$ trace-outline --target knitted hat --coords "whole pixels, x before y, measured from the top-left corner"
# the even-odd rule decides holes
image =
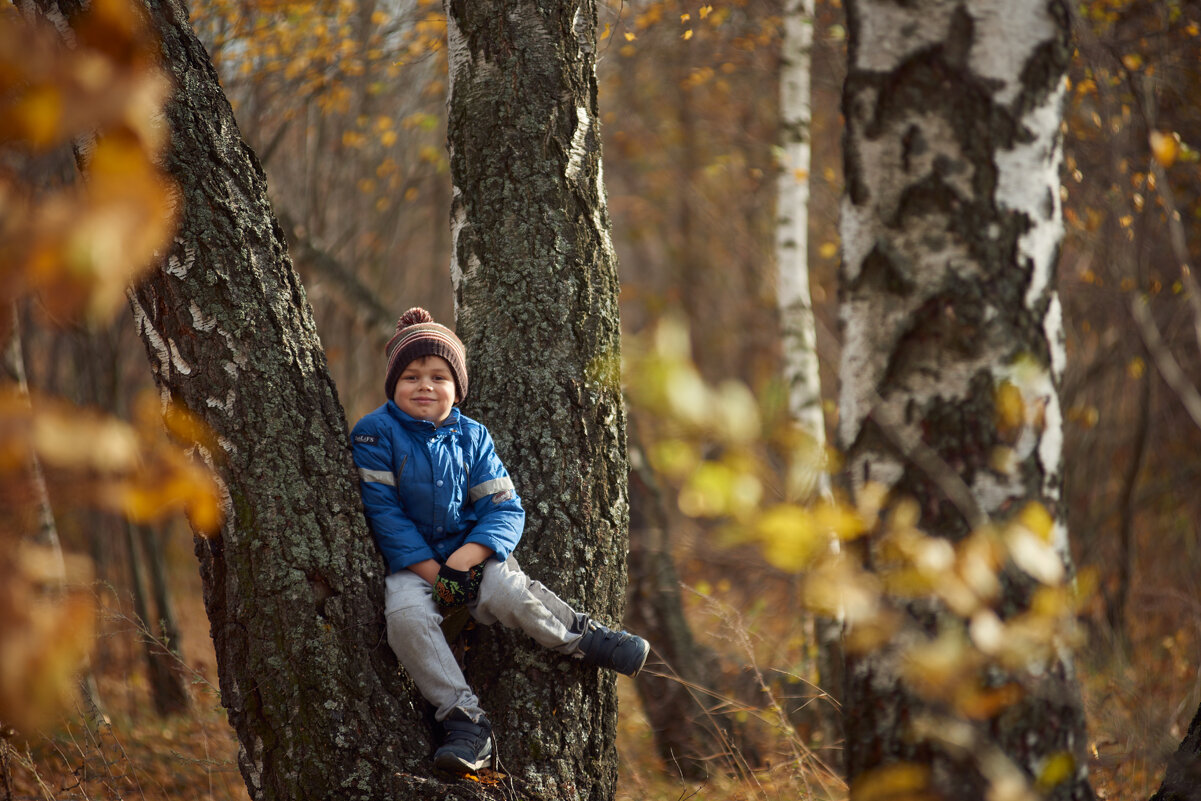
[[[386,346],[388,362],[385,385],[387,399],[393,398],[396,385],[406,366],[413,361],[424,356],[439,356],[449,363],[456,383],[457,395],[456,401],[462,401],[467,395],[468,381],[464,346],[455,334],[446,327],[435,322],[429,312],[419,307],[412,307],[397,320],[396,332]]]

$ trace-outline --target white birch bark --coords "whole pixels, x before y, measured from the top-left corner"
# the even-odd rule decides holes
[[[848,4],[848,73],[843,102],[846,119],[846,185],[841,221],[843,322],[839,439],[846,452],[845,479],[854,492],[872,481],[918,501],[923,531],[955,540],[988,520],[1002,520],[1034,501],[1050,511],[1064,568],[1069,568],[1060,492],[1063,436],[1058,392],[1065,351],[1054,275],[1062,231],[1059,184],[1061,111],[1068,55],[1068,8],[1062,0],[921,0],[909,3],[857,0]],[[917,760],[934,763],[933,780],[947,797],[978,797],[988,784],[984,766],[930,742],[907,741],[902,722],[920,717],[924,703],[904,687],[883,659],[856,659],[847,672],[847,769],[851,779],[887,762]],[[1070,661],[1063,653],[1009,677],[1029,693],[972,735],[999,748],[1031,783],[1053,754],[1071,754],[1075,768],[1046,795],[1058,799],[1089,799],[1082,714]],[[1007,618],[1028,608],[1032,587],[1009,576],[999,612]]]
[[[780,171],[777,180],[777,203],[776,220],[777,300],[780,312],[785,380],[791,416],[812,439],[816,454],[821,454],[826,442],[816,344],[815,322],[809,282],[808,255],[808,216],[811,151],[811,110],[810,73],[814,15],[814,0],[787,0],[783,13],[784,29],[780,73]],[[829,485],[822,474],[822,489]]]

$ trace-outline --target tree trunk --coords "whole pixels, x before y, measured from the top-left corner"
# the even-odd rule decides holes
[[[777,301],[780,310],[785,383],[788,390],[790,416],[813,441],[815,457],[820,457],[826,441],[816,343],[816,327],[809,284],[808,241],[811,106],[810,101],[810,70],[814,15],[814,0],[790,0],[785,4],[780,76],[780,119],[782,159],[778,167],[776,219]],[[819,492],[828,489],[828,478],[823,469],[816,469],[814,483]],[[814,467],[824,468],[824,460],[818,460]]]
[[[857,0],[848,4],[848,74],[844,90],[846,186],[842,217],[844,350],[841,367],[840,438],[846,454],[844,479],[854,494],[871,481],[918,502],[920,530],[956,541],[990,520],[1000,523],[1032,502],[1044,507],[1053,520],[1050,537],[1066,566],[1069,552],[1060,496],[1062,424],[1058,396],[1064,353],[1055,277],[1061,229],[1058,171],[1061,159],[1060,122],[1068,57],[1068,6],[1060,0],[891,3]],[[1093,798],[1086,770],[1084,720],[1067,647],[1060,643],[1051,656],[1030,655],[1025,670],[981,670],[982,690],[1019,686],[1019,700],[923,737],[918,724],[947,711],[916,693],[882,652],[848,659],[845,712],[847,775],[853,783],[881,766],[920,762],[937,798],[982,798],[995,778],[1050,782],[1044,797],[1057,800]],[[995,612],[1006,621],[1029,609],[1037,582],[1008,568]],[[947,613],[935,609],[922,617],[909,605],[911,626],[944,624]],[[1020,392],[1020,418],[1011,420],[997,400]],[[1056,765],[1053,782],[1043,769]]]
[[[1169,759],[1162,784],[1150,801],[1201,801],[1201,706],[1199,706],[1186,735],[1176,752]]]
[[[177,643],[165,635],[166,626],[160,594],[156,599],[156,615],[152,616],[144,568],[145,561],[137,540],[149,540],[144,529],[140,538],[135,536],[134,526],[128,521],[122,521],[122,525],[129,562],[135,614],[144,630],[140,632],[152,698],[157,713],[164,717],[186,711],[190,703],[183,674],[177,667],[179,656]],[[161,574],[161,565],[149,567],[151,572]]]
[[[727,688],[720,685],[716,654],[696,642],[684,614],[679,581],[670,553],[666,511],[654,471],[647,465],[636,436],[632,434],[630,484],[630,593],[626,619],[631,628],[652,639],[662,668],[641,673],[635,683],[646,716],[653,730],[656,747],[668,771],[696,781],[707,778],[711,771],[738,770],[742,765],[731,717],[720,710]]]
[[[345,422],[305,298],[268,202],[263,171],[241,136],[205,51],[191,31],[186,10],[177,0],[149,5],[149,24],[161,39],[162,61],[176,88],[164,115],[172,135],[165,165],[179,186],[180,229],[162,264],[129,294],[136,325],[145,343],[163,400],[187,409],[211,429],[195,448],[214,468],[222,487],[225,515],[219,530],[199,533],[196,544],[220,676],[221,695],[240,744],[240,767],[254,799],[374,799],[477,798],[486,790],[438,783],[408,772],[424,764],[429,737],[383,638],[382,565],[362,515]],[[77,9],[65,0],[60,6],[68,18]]]
[[[776,221],[777,301],[780,313],[784,382],[787,390],[789,415],[809,439],[804,457],[811,460],[809,469],[802,472],[802,486],[789,489],[811,499],[830,495],[831,487],[825,450],[827,444],[816,335],[816,324],[810,288],[808,241],[811,156],[811,56],[815,16],[813,0],[787,0],[783,14],[784,28],[780,72],[780,119],[782,159],[778,169]],[[817,675],[820,686],[836,704],[842,701],[842,628],[841,619],[818,616],[814,621]],[[839,738],[838,712],[832,704],[820,703],[805,711],[816,712],[828,745]],[[836,539],[831,544],[832,551],[839,551]]]
[[[1136,424],[1131,449],[1121,481],[1118,504],[1118,551],[1116,559],[1116,585],[1112,593],[1105,593],[1106,618],[1115,639],[1125,651],[1130,641],[1126,618],[1135,558],[1135,522],[1137,507],[1136,492],[1151,440],[1150,433],[1152,422],[1151,396],[1153,375],[1148,369],[1140,378]],[[1150,358],[1144,349],[1144,360]]]
[[[487,424],[523,498],[527,513],[525,536],[516,554],[528,572],[580,609],[611,625],[621,622],[625,586],[628,506],[625,414],[617,375],[619,350],[618,284],[602,178],[596,78],[596,7],[592,1],[487,3],[447,0],[451,92],[448,122],[452,188],[452,269],[459,333],[467,348],[473,377],[467,412]],[[490,630],[467,670],[496,726],[500,755],[509,772],[523,778],[538,797],[605,799],[613,797],[617,770],[615,681],[610,672],[570,665],[524,638]]]

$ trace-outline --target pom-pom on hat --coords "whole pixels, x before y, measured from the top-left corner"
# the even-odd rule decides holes
[[[385,347],[388,361],[385,385],[386,397],[392,400],[398,379],[407,365],[416,359],[432,355],[441,357],[449,363],[456,383],[457,396],[456,401],[460,402],[467,396],[468,380],[464,346],[457,336],[449,329],[435,322],[429,312],[419,307],[412,307],[397,320],[396,332]]]

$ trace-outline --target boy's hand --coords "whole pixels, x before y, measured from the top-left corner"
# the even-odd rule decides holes
[[[473,603],[477,600],[484,569],[484,564],[480,563],[464,571],[457,570],[445,564],[440,568],[433,584],[434,592],[439,601],[443,606],[452,607]]]

